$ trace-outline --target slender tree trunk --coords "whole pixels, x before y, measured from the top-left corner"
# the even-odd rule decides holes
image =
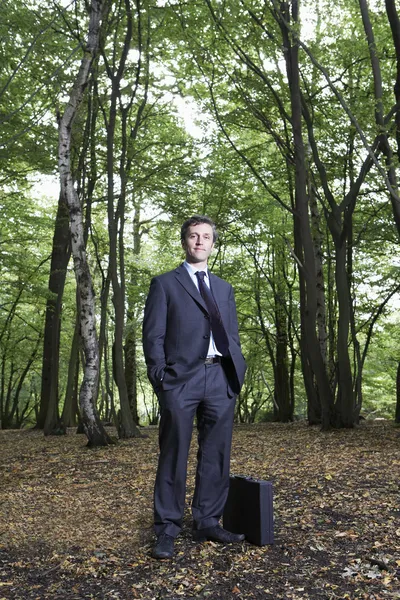
[[[139,424],[137,384],[137,348],[136,344],[137,340],[137,321],[135,317],[136,307],[135,300],[128,294],[127,324],[124,349],[125,353],[125,377],[127,385],[128,395],[131,412],[136,423]],[[133,253],[135,257],[139,257],[141,249],[140,220],[140,207],[139,203],[134,203],[135,211],[133,221]],[[132,289],[139,284],[137,270],[134,266],[131,270],[131,276],[130,285]]]
[[[67,203],[69,209],[71,230],[71,242],[80,308],[80,332],[85,359],[84,376],[80,391],[80,406],[83,426],[91,446],[107,445],[113,442],[101,424],[96,408],[99,377],[99,357],[95,318],[95,302],[93,286],[85,249],[82,207],[74,186],[71,170],[70,156],[71,150],[71,132],[73,123],[87,84],[92,63],[96,55],[98,44],[102,4],[101,0],[91,0],[90,11],[89,33],[87,43],[75,84],[70,94],[69,101],[59,124],[59,166],[61,186],[61,192]]]
[[[113,386],[113,382],[112,378],[110,374],[109,362],[108,351],[109,346],[105,343],[104,350],[104,359],[105,383],[106,393],[110,402],[110,416],[115,424],[116,427],[118,427],[118,420],[115,407],[114,391]]]
[[[308,132],[308,137],[314,160],[330,210],[326,210],[327,224],[335,245],[335,276],[338,316],[338,328],[336,344],[337,357],[333,356],[334,340],[333,331],[335,306],[330,305],[330,326],[331,336],[329,345],[331,354],[329,364],[324,366],[327,370],[327,379],[331,388],[332,400],[337,387],[337,401],[335,407],[334,424],[339,427],[351,427],[357,419],[353,381],[349,351],[349,330],[351,322],[351,301],[349,272],[346,260],[351,251],[348,247],[348,239],[352,229],[352,217],[358,193],[363,182],[372,165],[372,160],[369,154],[362,165],[357,178],[353,183],[339,206],[337,204],[329,186],[325,167],[320,158],[317,144],[314,135],[312,119],[306,103],[303,98],[302,109]],[[333,382],[331,365],[334,359],[335,368]],[[332,282],[328,276],[329,285]],[[355,331],[353,337],[356,342]]]
[[[391,29],[396,58],[396,78],[394,88],[394,92],[397,109],[395,115],[397,148],[398,160],[400,160],[400,20],[396,6],[396,0],[385,0],[386,11]]]
[[[400,361],[399,361],[397,369],[396,378],[396,404],[395,421],[396,423],[400,423]]]
[[[335,244],[336,264],[336,286],[338,298],[339,313],[337,343],[338,393],[336,403],[336,418],[340,421],[336,424],[340,427],[353,427],[355,414],[355,403],[352,374],[350,360],[349,349],[350,312],[351,308],[350,297],[346,266],[346,251],[345,240],[341,239],[337,239]]]
[[[5,428],[13,426],[11,415],[12,399],[12,393],[14,386],[14,376],[16,371],[13,360],[11,360],[8,376],[8,381],[6,394],[5,399],[4,415],[5,419],[4,418],[5,424]]]
[[[119,434],[121,438],[127,438],[139,436],[140,432],[135,424],[130,408],[127,386],[125,376],[123,349],[123,343],[125,320],[125,288],[123,284],[124,273],[118,269],[118,235],[123,238],[123,216],[120,210],[114,211],[114,149],[116,99],[119,91],[114,81],[110,113],[110,119],[107,130],[107,160],[108,182],[108,218],[109,240],[109,264],[113,294],[112,300],[114,306],[115,324],[113,354],[113,372],[119,394],[120,407]],[[122,231],[118,231],[118,222]],[[120,247],[120,253],[124,249]],[[122,283],[119,278],[122,278]]]
[[[135,423],[139,424],[139,418],[137,402],[137,360],[136,341],[135,322],[133,318],[129,318],[128,314],[128,323],[126,328],[127,332],[125,338],[125,344],[124,348],[125,358],[125,377],[131,414],[133,415]]]
[[[294,417],[295,409],[295,377],[297,354],[297,350],[295,350],[292,319],[293,312],[292,305],[291,293],[290,291],[289,314],[288,343],[289,343],[290,355],[289,383],[291,409],[291,412]]]
[[[284,321],[281,321],[277,330],[276,355],[276,366],[275,395],[275,402],[278,407],[277,416],[277,420],[280,422],[289,422],[293,421],[293,408],[290,396],[289,378],[287,348],[287,330],[284,326],[288,324]]]
[[[357,331],[355,315],[355,307],[352,292],[353,270],[353,226],[351,221],[349,227],[347,249],[347,277],[349,294],[350,310],[350,323],[351,337],[354,350],[353,352],[354,372],[353,383],[354,391],[354,401],[355,405],[354,410],[354,419],[356,424],[358,424],[363,401],[362,384],[362,371],[363,367],[361,354],[360,343],[357,337]]]
[[[274,291],[275,313],[276,339],[276,363],[274,387],[275,401],[278,408],[277,420],[280,422],[291,422],[293,419],[293,408],[290,395],[288,355],[288,319],[286,307],[286,298],[287,292],[283,275],[285,269],[283,252],[278,249],[274,256],[275,270],[276,290]]]
[[[110,106],[108,118],[103,110],[107,132],[107,201],[109,244],[109,266],[113,296],[112,299],[114,307],[115,323],[113,354],[113,373],[118,390],[120,403],[119,436],[123,438],[137,437],[141,435],[131,411],[125,374],[123,345],[124,339],[125,317],[125,287],[124,238],[126,187],[126,172],[125,165],[127,145],[127,118],[131,105],[130,101],[125,108],[122,105],[120,88],[133,35],[133,14],[130,0],[124,0],[126,20],[126,27],[119,61],[116,65],[116,56],[113,57],[114,64],[110,65],[106,60],[108,76],[111,82],[111,91]],[[114,188],[115,168],[115,141],[117,122],[117,109],[118,101],[121,108],[122,123],[121,128],[122,147],[119,171],[121,186],[116,209],[114,205],[115,192]]]
[[[13,403],[10,415],[10,420],[13,421],[14,419],[16,427],[21,427],[18,418],[18,409],[22,387],[30,368],[33,362],[38,351],[41,340],[41,335],[40,335],[31,354],[25,367],[22,372],[13,395]]]
[[[1,381],[0,386],[0,430],[4,428],[4,421],[5,423],[4,416],[4,374],[5,368],[4,359],[2,355],[2,360],[0,372]]]
[[[311,366],[305,326],[304,311],[306,304],[306,284],[302,269],[299,267],[299,285],[300,307],[300,341],[299,339],[301,365],[303,378],[307,400],[307,418],[310,425],[321,424],[321,403],[318,390],[316,384],[313,370]],[[301,245],[301,238],[299,230],[299,222],[297,218],[294,218],[294,229],[295,253],[297,257],[302,257],[303,252]]]
[[[13,386],[13,378],[15,371],[13,361],[9,359],[8,355],[11,332],[10,326],[13,318],[11,315],[7,329],[2,332],[2,339],[5,334],[5,340],[3,343],[3,347],[1,371],[1,392],[0,396],[1,420],[1,425],[3,429],[6,429],[12,427],[10,412],[11,398],[11,394]]]
[[[316,333],[316,317],[317,311],[316,280],[314,251],[309,220],[305,152],[302,135],[302,113],[298,57],[298,44],[290,42],[291,35],[286,25],[291,19],[286,2],[280,3],[283,18],[280,22],[286,50],[287,67],[292,113],[292,123],[294,142],[295,170],[295,213],[294,217],[301,249],[300,270],[305,282],[305,295],[303,299],[305,302],[301,308],[301,318],[304,326],[303,331],[306,337],[307,351],[310,366],[314,374],[321,404],[321,417],[323,429],[328,429],[332,423],[333,398],[323,360],[320,350]],[[298,0],[291,1],[293,21],[298,26]]]
[[[41,398],[39,413],[36,427],[43,430],[47,436],[60,427],[58,407],[59,353],[61,324],[62,301],[66,277],[67,269],[71,254],[68,208],[64,199],[60,193],[55,224],[48,290],[49,288],[49,295],[46,305],[45,327],[43,345],[43,350]]]
[[[135,151],[135,142],[142,122],[143,114],[147,104],[149,83],[150,43],[150,12],[145,13],[144,4],[136,3],[136,36],[139,55],[133,92],[128,103],[121,110],[121,134],[122,142],[120,166],[119,172],[121,184],[120,205],[120,219],[121,223],[119,239],[119,246],[121,285],[125,295],[125,281],[124,242],[123,235],[125,215],[125,206],[127,198],[127,187],[134,161]],[[139,423],[137,391],[137,366],[136,333],[137,323],[134,317],[136,308],[128,302],[128,324],[126,331],[124,351],[125,351],[125,366],[124,373],[127,390],[130,411],[136,424]],[[140,204],[134,202],[135,210],[133,224],[133,254],[139,257],[141,236],[140,231]],[[142,88],[143,95],[135,116],[131,123],[133,102],[136,97],[140,84]],[[130,0],[125,0],[128,21],[127,38],[132,34],[132,10]],[[131,285],[138,285],[137,275],[133,269]]]
[[[355,408],[354,409],[354,421],[358,424],[363,399],[362,392],[362,360],[360,346],[357,335],[355,307],[352,294],[353,284],[353,249],[354,245],[353,230],[353,222],[352,218],[347,221],[347,265],[346,265],[350,307],[350,325],[353,348],[354,395]],[[348,172],[350,184],[350,188],[353,189],[355,181],[354,156],[354,150],[355,130],[351,128],[349,134],[348,167]],[[351,84],[351,88],[357,89],[353,85],[353,70],[350,68],[349,75]]]
[[[79,369],[79,313],[77,310],[76,321],[71,346],[67,381],[64,404],[62,415],[62,421],[65,427],[76,427],[78,422],[79,410],[77,392],[77,385]]]
[[[312,234],[314,245],[315,267],[316,272],[317,298],[317,311],[316,318],[317,322],[318,338],[322,358],[325,365],[328,365],[328,334],[326,324],[326,311],[325,290],[323,266],[323,262],[322,258],[323,254],[322,247],[323,237],[321,229],[321,219],[315,195],[315,191],[312,185],[309,188],[310,205],[312,228]]]
[[[3,429],[7,428],[7,416],[5,410],[5,399],[6,401],[5,393],[6,371],[7,347],[7,345],[2,353],[1,360],[0,383],[0,428]]]
[[[278,384],[278,373],[276,360],[273,345],[271,341],[271,335],[265,323],[261,302],[261,297],[259,283],[260,285],[260,276],[257,272],[254,288],[254,296],[257,308],[257,314],[263,338],[273,371],[274,379],[274,390],[273,395],[274,403],[273,407],[274,415],[274,420],[279,420],[279,392],[277,388]],[[251,377],[251,373],[254,372],[254,369],[249,369],[249,373],[247,379],[246,395],[250,396],[249,387],[249,383],[255,376]],[[255,262],[256,269],[258,264],[254,256]],[[247,407],[247,402],[243,404]]]
[[[390,145],[387,133],[383,110],[383,88],[379,58],[376,46],[372,27],[369,16],[368,5],[366,0],[359,0],[360,10],[367,39],[373,76],[375,99],[375,117],[378,128],[382,133],[380,137],[380,144],[383,154],[385,155],[387,168],[387,179],[391,202],[394,220],[400,237],[400,200],[395,167],[393,159],[393,152]],[[400,22],[394,0],[385,0],[387,14],[391,28],[397,63],[397,75],[394,89],[397,103],[399,102],[400,96]],[[400,112],[398,106],[395,114],[396,124],[396,136],[398,143],[400,139],[399,127],[400,121]]]

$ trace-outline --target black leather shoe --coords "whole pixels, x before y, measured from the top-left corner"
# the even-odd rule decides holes
[[[193,537],[195,541],[211,541],[223,543],[235,543],[242,542],[245,538],[245,534],[235,534],[224,529],[219,525],[211,527],[197,530],[193,532]]]
[[[162,534],[158,537],[152,552],[152,557],[158,559],[163,559],[172,558],[174,551],[174,537],[167,534]]]

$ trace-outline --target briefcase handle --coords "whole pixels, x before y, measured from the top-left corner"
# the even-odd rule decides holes
[[[258,481],[258,480],[250,476],[238,475],[231,474],[230,477],[237,479],[248,481],[254,481],[254,482]]]

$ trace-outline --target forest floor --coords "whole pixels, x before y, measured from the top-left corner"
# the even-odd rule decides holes
[[[145,428],[148,438],[121,441],[115,446],[92,450],[85,448],[86,437],[69,431],[67,436],[46,438],[37,431],[0,431],[0,599],[91,599],[103,600],[154,599],[158,600],[203,599],[375,599],[400,598],[400,514],[399,491],[400,469],[400,430],[388,421],[365,421],[358,429],[324,432],[303,423],[285,424],[267,424],[235,427],[231,472],[273,481],[274,492],[275,543],[261,548],[250,544],[224,545],[192,542],[189,502],[193,491],[196,450],[195,438],[192,443],[188,482],[188,505],[183,533],[177,538],[175,558],[171,561],[157,561],[151,558],[152,535],[152,496],[157,457],[157,429]]]

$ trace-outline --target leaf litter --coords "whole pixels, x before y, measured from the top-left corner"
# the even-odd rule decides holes
[[[191,536],[190,500],[193,492],[197,443],[193,440],[189,461],[187,507],[182,534],[177,539],[173,561],[156,561],[150,557],[153,542],[152,523],[152,497],[157,458],[157,428],[145,428],[149,438],[119,441],[119,445],[91,450],[85,447],[85,437],[69,429],[68,436],[46,437],[36,431],[0,431],[1,456],[0,511],[0,600],[91,599],[122,599],[175,600],[189,598],[229,599],[345,599],[380,600],[400,597],[400,506],[399,499],[400,445],[399,430],[387,421],[365,421],[357,429],[323,432],[304,423],[241,425],[235,427],[232,452],[231,473],[273,481],[274,490],[275,545],[260,547],[247,543],[225,546],[214,543],[195,543]]]

